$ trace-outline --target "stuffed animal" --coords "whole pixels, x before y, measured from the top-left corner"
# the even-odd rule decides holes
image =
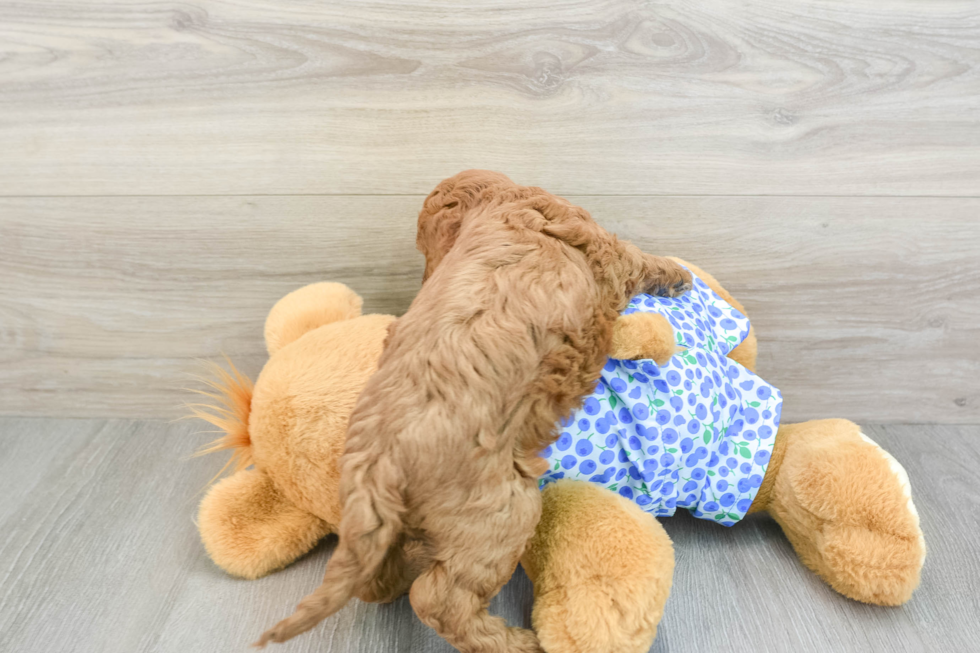
[[[521,562],[536,591],[531,622],[546,652],[644,653],[651,647],[671,586],[674,562],[672,544],[654,515],[668,515],[681,506],[702,517],[730,526],[747,513],[767,511],[778,521],[803,562],[844,596],[870,603],[893,606],[907,601],[918,583],[925,547],[904,469],[849,421],[834,419],[779,425],[780,393],[754,375],[757,341],[740,304],[703,270],[682,261],[696,276],[695,291],[681,299],[638,297],[615,325],[612,356],[594,394],[561,427],[561,438],[542,455],[543,516]],[[220,371],[210,394],[221,406],[197,406],[194,412],[226,433],[204,452],[231,449],[236,471],[213,486],[201,502],[198,524],[207,551],[218,566],[237,577],[258,578],[291,563],[336,529],[340,517],[338,460],[343,451],[347,421],[360,390],[376,368],[393,316],[361,314],[361,298],[340,283],[318,283],[299,289],[277,302],[266,321],[265,338],[270,357],[254,386],[236,371]]]

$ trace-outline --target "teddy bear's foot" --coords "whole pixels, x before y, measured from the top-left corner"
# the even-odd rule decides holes
[[[918,584],[925,553],[925,546],[906,473],[898,462],[862,433],[857,425],[845,420],[822,420],[780,427],[777,438],[786,438],[784,451],[767,509],[780,524],[802,561],[839,592],[855,600],[882,605],[898,605],[907,601]]]
[[[633,503],[603,488],[585,482],[565,480],[549,485],[542,493],[543,507],[541,520],[521,562],[534,584],[535,594],[532,623],[543,647],[549,653],[646,653],[652,644],[671,587],[674,562],[672,543],[660,523]]]
[[[230,574],[248,579],[255,579],[284,567],[312,549],[315,544],[332,530],[327,522],[294,506],[277,489],[265,474],[255,469],[247,469],[226,477],[212,487],[201,502],[198,518],[201,537],[210,556],[215,563]]]

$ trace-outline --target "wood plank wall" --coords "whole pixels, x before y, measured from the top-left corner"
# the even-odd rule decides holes
[[[254,375],[263,362],[261,335],[264,314],[279,296],[311,280],[343,280],[365,296],[368,310],[402,313],[419,287],[421,259],[414,250],[414,218],[425,194],[442,178],[470,166],[496,169],[574,199],[608,227],[653,251],[678,254],[709,269],[745,303],[760,333],[760,372],[785,391],[787,420],[837,415],[874,422],[979,422],[980,413],[980,5],[971,0],[783,1],[444,1],[431,3],[240,0],[145,3],[141,0],[0,0],[0,415],[175,417],[199,360],[228,354]]]

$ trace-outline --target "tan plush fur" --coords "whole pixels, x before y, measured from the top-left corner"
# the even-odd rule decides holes
[[[675,343],[673,329],[667,319],[662,315],[654,313],[635,313],[619,317],[614,326],[610,356],[619,359],[652,359],[660,365],[665,364],[679,349]]]
[[[376,367],[393,317],[366,315],[324,325],[306,322],[308,331],[276,349],[255,385],[255,401],[242,402],[248,395],[249,381],[233,374],[218,383],[231,409],[219,425],[236,434],[232,441],[250,455],[255,444],[264,443],[265,454],[256,457],[254,468],[236,473],[215,486],[203,501],[198,525],[210,556],[229,573],[252,579],[284,566],[307,551],[319,537],[335,530],[340,512],[338,458],[346,435],[344,430],[356,396]],[[888,606],[906,600],[917,585],[925,549],[911,503],[882,451],[862,439],[856,426],[843,420],[821,420],[780,427],[768,472],[751,511],[770,511],[781,525],[804,563],[847,597]],[[547,653],[615,652],[645,653],[651,645],[670,589],[674,561],[672,547],[659,522],[613,492],[577,481],[561,481],[543,491],[541,519],[521,561],[535,584],[534,627]],[[343,299],[344,294],[301,289],[273,311],[287,328],[291,310],[304,322],[309,314],[336,315],[337,311],[320,311],[318,304]],[[400,588],[368,586],[359,595],[366,600],[391,600]],[[696,273],[737,308],[742,309],[711,276],[694,267]],[[743,364],[754,369],[755,347],[744,349]],[[388,575],[394,575],[400,561],[388,557]],[[405,576],[412,579],[422,570],[408,569]],[[626,348],[642,349],[640,343],[625,343]],[[242,422],[255,432],[242,434]]]
[[[351,415],[341,469],[341,516],[338,547],[328,564],[322,585],[300,603],[294,614],[264,633],[257,644],[285,641],[313,627],[359,593],[377,597],[397,596],[410,586],[410,600],[418,617],[462,652],[540,652],[534,632],[509,626],[486,611],[488,603],[512,574],[540,517],[541,496],[526,462],[557,438],[556,425],[593,387],[609,352],[614,320],[636,292],[683,292],[690,286],[690,274],[675,262],[643,253],[600,228],[584,210],[539,188],[518,186],[499,173],[469,171],[443,181],[428,198],[419,218],[419,245],[428,260],[424,287],[389,335],[376,373],[368,380]],[[452,225],[450,241],[440,225]]]
[[[318,413],[348,415],[354,405],[349,392],[363,387],[367,375],[375,369],[392,317],[368,316],[323,326],[306,322],[306,316],[335,314],[317,309],[320,302],[336,301],[343,293],[328,295],[315,285],[290,293],[288,303],[278,302],[272,312],[289,333],[296,333],[287,311],[293,310],[311,331],[280,348],[270,347],[273,354],[254,387],[258,402],[252,405],[252,384],[239,374],[216,371],[216,407],[226,419],[215,423],[231,434],[223,442],[240,448],[234,451],[251,462],[253,441],[263,443],[268,454],[260,456],[252,469],[237,472],[213,486],[202,502],[197,520],[208,554],[224,571],[245,578],[257,578],[283,567],[310,550],[319,538],[335,530],[339,513],[339,473],[331,473],[346,435],[340,419],[323,426],[316,414],[311,423],[293,418],[295,406],[317,407]],[[538,596],[532,620],[550,653],[570,653],[590,650],[644,653],[650,647],[669,592],[673,569],[673,550],[660,524],[619,495],[585,483],[567,481],[550,487],[543,495],[543,514],[522,563],[530,570]],[[607,529],[623,546],[608,547],[609,541],[587,535],[593,527]],[[320,464],[293,473],[290,458],[317,458]],[[390,600],[395,596],[367,589],[360,598],[367,600]],[[624,344],[646,358],[641,342]],[[323,382],[309,383],[310,372],[323,376]],[[534,458],[529,466],[547,467],[543,459]],[[609,596],[629,596],[629,600],[610,601]],[[273,475],[282,480],[283,490],[271,480]],[[271,341],[284,342],[273,329]],[[294,382],[291,369],[303,373]],[[257,436],[247,433],[250,424]],[[535,476],[545,469],[532,469]]]
[[[376,367],[392,316],[379,315],[359,316],[361,299],[342,284],[309,285],[288,295],[273,307],[266,325],[267,346],[271,355],[252,391],[251,384],[236,373],[220,375],[216,388],[226,396],[209,420],[229,433],[212,450],[232,445],[241,459],[254,464],[254,469],[239,471],[212,487],[200,505],[199,522],[201,537],[213,560],[232,575],[255,579],[284,566],[313,547],[321,537],[336,530],[340,520],[339,459],[343,453],[348,419],[360,391]]]
[[[898,605],[907,601],[918,584],[920,571],[925,554],[924,542],[916,514],[909,509],[910,503],[897,486],[895,474],[878,448],[862,439],[858,425],[846,420],[829,419],[779,427],[778,436],[784,443],[783,454],[766,508],[781,526],[803,563],[839,592],[856,600],[882,605]]]
[[[267,318],[265,328],[265,339],[268,353],[272,355],[311,330],[323,325],[354,318],[361,315],[362,301],[358,295],[342,284],[327,282],[321,282],[306,286],[285,296],[276,303]]]
[[[256,469],[247,469],[228,477],[212,487],[201,503],[198,519],[200,532],[209,555],[231,574],[244,578],[253,579],[283,567],[311,549],[318,541],[332,530],[330,524],[311,513],[301,509],[287,499],[266,474]]]
[[[542,518],[521,562],[534,584],[535,600],[532,621],[544,649],[549,652],[644,653],[651,647],[671,587],[674,561],[673,545],[660,523],[632,502],[601,487],[580,481],[563,480],[547,486],[543,493]]]

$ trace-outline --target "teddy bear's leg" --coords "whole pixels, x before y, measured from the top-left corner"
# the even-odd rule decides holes
[[[223,479],[212,487],[201,502],[198,517],[199,530],[207,551],[215,563],[230,574],[249,579],[255,579],[285,566],[313,548],[318,541],[333,530],[325,521],[294,506],[279,492],[265,474],[255,469],[245,469]]]
[[[332,282],[321,282],[308,285],[291,292],[279,300],[270,311],[265,324],[265,340],[270,356],[283,347],[296,340],[309,331],[324,325],[343,320],[352,319],[361,315],[362,301],[359,296],[343,284]]]
[[[534,584],[535,598],[532,621],[542,645],[548,653],[646,653],[652,644],[672,583],[674,555],[671,541],[658,521],[630,501],[606,489],[585,482],[564,480],[547,486],[542,493],[543,507],[541,520],[521,562]]]
[[[906,472],[891,456],[864,435],[856,424],[841,418],[782,425],[778,430],[774,452],[762,486],[751,511],[768,510],[781,526],[803,563],[829,583],[835,590],[855,600],[882,605],[897,605],[907,601],[918,584],[926,549]]]

